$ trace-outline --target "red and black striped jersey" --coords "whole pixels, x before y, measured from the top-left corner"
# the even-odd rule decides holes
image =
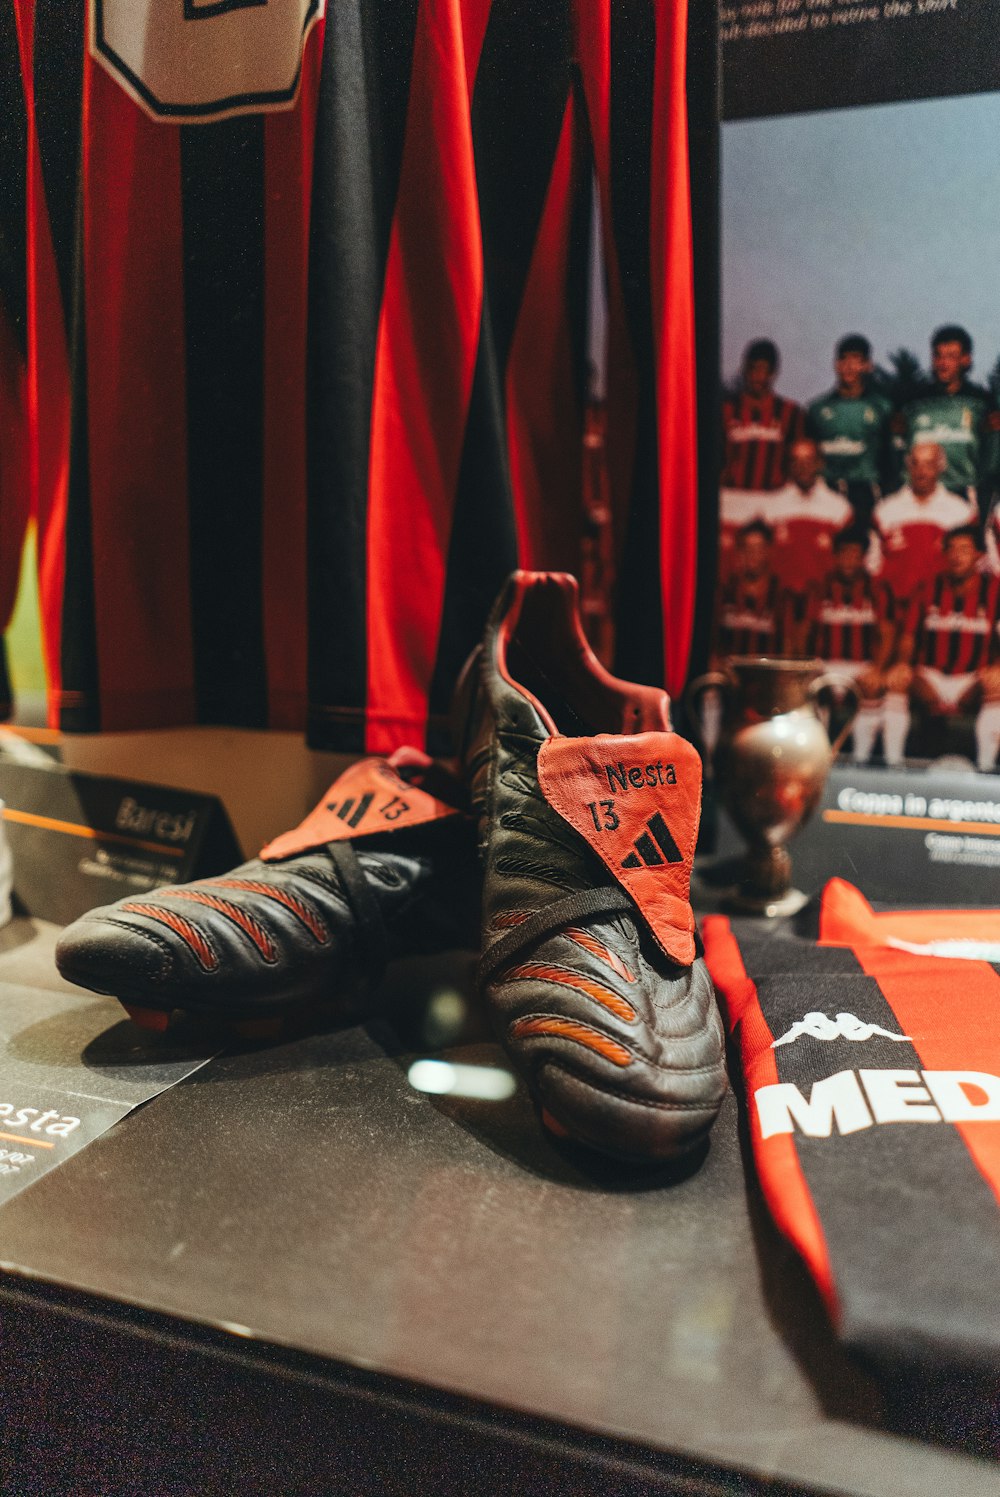
[[[823,660],[862,663],[875,661],[880,648],[882,625],[894,622],[895,610],[893,595],[887,585],[874,580],[865,572],[847,582],[835,572],[830,572],[822,583],[811,588],[806,607],[808,626],[807,651]]]
[[[910,605],[906,629],[915,639],[914,663],[935,669],[946,675],[963,675],[979,670],[996,658],[1000,647],[997,635],[1000,624],[1000,579],[983,572],[976,572],[962,584],[954,584],[947,574],[942,571],[931,585],[920,590]]]
[[[306,290],[312,153],[323,30],[323,4],[313,0],[256,8],[188,0],[151,22],[148,3],[18,0],[17,11],[28,108],[28,257],[37,430],[41,604],[53,720],[67,729],[146,727],[195,721],[291,727],[304,721],[306,688]]]
[[[823,893],[818,942],[785,928],[761,930],[759,921],[709,916],[703,924],[706,959],[738,1043],[754,1163],[772,1219],[806,1260],[843,1343],[884,1370],[945,1365],[994,1374],[1000,1349],[1000,1046],[996,1017],[1000,1004],[1000,912],[927,910],[876,916],[856,888],[834,879]]]
[[[597,179],[608,282],[609,464],[617,556],[619,669],[679,689],[688,663],[696,574],[695,434],[684,0],[525,7],[516,0],[398,0],[393,4],[239,0],[15,0],[28,120],[28,237],[44,628],[54,716],[66,729],[122,728],[200,722],[308,728],[316,746],[378,751],[444,734],[449,693],[504,577],[515,565],[579,569],[582,526],[581,458],[591,182]]]
[[[753,580],[733,575],[721,590],[716,611],[716,635],[714,653],[718,655],[780,655],[789,648],[791,627],[793,622],[791,600],[775,574],[768,572]]]
[[[758,399],[744,392],[724,400],[722,417],[724,450],[723,485],[733,489],[771,491],[780,488],[787,478],[789,448],[805,434],[805,412],[799,404],[772,393]]]

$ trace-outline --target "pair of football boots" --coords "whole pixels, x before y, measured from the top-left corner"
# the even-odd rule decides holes
[[[165,1028],[172,1010],[224,1019],[265,1023],[319,1004],[344,1022],[366,1015],[386,961],[404,955],[481,945],[480,983],[495,1029],[550,1132],[632,1161],[677,1159],[702,1145],[726,1092],[722,1027],[689,902],[689,881],[700,815],[701,771],[697,752],[671,729],[667,693],[614,678],[594,658],[582,632],[575,579],[561,574],[517,572],[506,584],[456,693],[455,722],[461,779],[412,749],[350,766],[305,821],[230,874],[127,899],[90,913],[66,929],[57,946],[58,969],[72,982],[117,997],[139,1023]]]

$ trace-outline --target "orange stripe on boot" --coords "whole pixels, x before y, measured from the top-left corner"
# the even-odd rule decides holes
[[[252,941],[265,961],[272,962],[277,958],[277,950],[269,936],[260,923],[232,902],[192,889],[168,889],[161,890],[161,897],[167,896],[189,900],[213,909],[236,924]]]
[[[129,903],[120,907],[124,912],[137,914],[167,926],[183,939],[193,952],[205,971],[214,971],[218,965],[218,959],[208,943],[192,924],[176,913],[156,906],[140,903]]]
[[[540,963],[528,963],[513,969],[506,974],[506,981],[532,980],[558,983],[581,993],[600,1004],[625,1022],[633,1022],[636,1017],[635,1008],[618,994],[595,980],[569,969]]]
[[[566,928],[563,934],[568,938],[608,965],[615,973],[629,983],[633,983],[637,980],[636,976],[622,960],[622,959],[602,942],[585,930],[576,927]]]
[[[547,1037],[568,1039],[589,1049],[621,1067],[628,1067],[634,1058],[627,1049],[584,1024],[555,1016],[530,1016],[516,1020],[509,1032],[512,1039],[521,1039],[535,1037]]]
[[[329,938],[329,931],[318,915],[302,900],[284,890],[260,881],[232,879],[216,879],[211,881],[213,886],[247,891],[275,901],[291,911],[305,926],[319,944],[326,944]]]

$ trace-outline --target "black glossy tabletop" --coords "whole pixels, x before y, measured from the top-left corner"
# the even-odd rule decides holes
[[[684,1179],[625,1177],[615,1166],[588,1166],[544,1137],[522,1092],[489,1102],[420,1091],[409,1079],[415,1057],[503,1070],[503,1059],[463,996],[472,959],[449,964],[397,968],[390,974],[386,1016],[369,1026],[228,1052],[141,1108],[0,1210],[0,1258],[9,1284],[49,1283],[355,1367],[441,1389],[580,1429],[827,1491],[935,1497],[1000,1492],[1000,1468],[966,1448],[901,1432],[882,1390],[844,1359],[801,1266],[769,1226],[745,1170],[736,1101],[729,1096],[702,1167]],[[0,939],[0,977],[20,994],[59,995],[65,1035],[79,1030],[78,1007],[102,1003],[124,1046],[130,1033],[116,1004],[67,988],[52,965],[53,929],[21,920]],[[82,1064],[51,1018],[46,1063]],[[112,1034],[87,1065],[119,1066]]]

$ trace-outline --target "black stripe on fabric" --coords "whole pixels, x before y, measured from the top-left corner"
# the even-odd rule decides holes
[[[82,85],[85,44],[85,7],[81,0],[35,0],[33,48],[34,109],[45,202],[62,305],[70,370],[71,416],[64,578],[60,640],[60,669],[64,696],[60,706],[60,725],[64,731],[93,732],[101,728],[99,668],[97,654],[92,526],[90,500],[87,365],[81,267],[80,180]]]
[[[490,328],[484,311],[458,480],[458,492],[448,550],[446,581],[437,655],[429,696],[430,720],[426,748],[432,754],[446,755],[452,752],[448,730],[444,724],[456,681],[468,657],[481,640],[486,617],[507,576],[517,566],[517,543],[512,513],[503,416],[503,399]]]
[[[571,85],[570,15],[565,0],[541,7],[533,0],[493,0],[474,86],[471,115],[484,260],[485,299],[488,303],[496,360],[500,369],[506,365],[542,214]]]
[[[824,1231],[840,1307],[839,1333],[851,1348],[880,1366],[948,1361],[995,1364],[1000,1344],[1000,1262],[997,1254],[998,1210],[995,1198],[973,1162],[958,1131],[948,1122],[875,1123],[841,1136],[834,1122],[830,1137],[811,1137],[796,1129],[795,1147]],[[914,1072],[918,1084],[923,1063],[909,1038],[821,1039],[795,1030],[808,1013],[819,1013],[834,1021],[841,1013],[899,1036],[903,1029],[875,979],[862,973],[853,951],[838,949],[843,970],[832,972],[828,964],[836,948],[817,949],[793,971],[784,971],[783,949],[776,943],[743,953],[748,972],[755,981],[762,1010],[775,1039],[795,1035],[773,1049],[780,1083],[792,1083],[808,1102],[816,1083],[842,1072],[897,1070]]]
[[[251,726],[267,725],[267,697],[262,612],[262,481],[264,279],[264,119],[245,117],[211,124],[183,126],[180,131],[186,349],[190,574],[196,710],[198,722]]]
[[[0,292],[22,354],[26,354],[26,216],[27,120],[14,8],[9,3],[0,8],[0,171],[4,188],[0,196]]]
[[[687,102],[693,250],[698,470],[698,547],[695,606],[691,652],[691,675],[705,670],[709,658],[718,557],[719,487],[721,460],[718,403],[720,383],[720,276],[719,65],[718,6],[709,4],[688,7],[687,74]]]
[[[752,979],[778,973],[794,978],[799,974],[807,975],[812,973],[857,975],[860,970],[856,956],[848,948],[819,946],[806,934],[795,934],[785,925],[772,926],[767,922],[751,918],[733,918],[730,923],[738,944],[746,971]],[[798,924],[816,923],[816,910],[810,907],[799,920]]]
[[[575,104],[573,153],[574,173],[565,295],[565,316],[570,338],[577,408],[582,413],[590,393],[591,373],[588,360],[591,261],[594,203],[596,188],[593,143],[583,81],[578,65],[574,63],[572,81]],[[581,513],[582,509],[582,475],[581,471]]]
[[[376,342],[385,268],[403,147],[418,0],[399,0],[390,7],[375,0],[339,0],[327,13],[315,142],[310,257],[308,374],[309,572],[309,712],[307,734],[310,746],[362,753],[365,742],[363,714],[367,690],[366,588],[369,450]]]
[[[950,675],[956,673],[965,637],[960,629],[952,629],[949,633],[946,650],[946,662],[943,667],[945,674]],[[965,598],[959,598],[954,588],[951,588],[951,610],[963,615],[966,613]]]
[[[506,575],[518,564],[505,425],[504,376],[548,188],[571,83],[569,10],[565,2],[541,7],[530,0],[493,0],[473,92],[471,118],[484,259],[484,298],[478,351],[453,513],[438,650],[429,697],[431,717],[446,713],[461,667],[480,640],[487,616]],[[433,729],[429,747],[446,751]]]
[[[978,670],[988,662],[990,637],[989,632],[981,635],[974,636],[971,642],[972,647],[971,654],[970,669]],[[990,589],[993,585],[993,579],[985,573],[980,576],[977,597],[977,611],[981,610],[984,615],[989,619],[988,606]]]
[[[60,639],[60,666],[64,698],[60,706],[60,728],[66,732],[98,732],[101,727],[100,683],[96,625],[94,564],[89,465],[89,407],[82,283],[78,283],[73,322],[76,332],[72,350],[71,380],[73,395],[71,414],[68,489],[65,537],[65,562]]]
[[[611,69],[610,94],[611,199],[612,221],[638,383],[635,454],[626,534],[617,588],[615,670],[628,679],[662,685],[664,673],[662,617],[670,598],[663,599],[660,572],[660,516],[650,246],[651,163],[656,32],[653,0],[611,0]]]
[[[36,0],[34,26],[34,112],[49,223],[64,313],[70,338],[77,242],[83,64],[85,47],[85,0]]]

